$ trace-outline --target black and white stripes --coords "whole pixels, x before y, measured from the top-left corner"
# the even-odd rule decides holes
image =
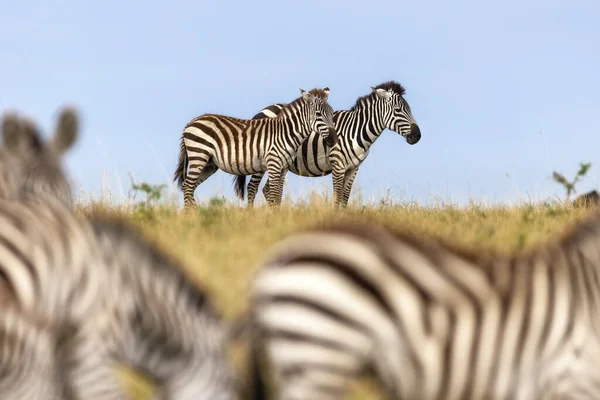
[[[342,399],[352,379],[365,372],[372,372],[389,399],[485,399],[597,398],[600,390],[600,214],[596,214],[560,240],[531,251],[511,256],[488,253],[471,253],[429,238],[396,231],[374,223],[339,223],[298,232],[280,242],[269,252],[253,285],[252,302],[252,356],[257,361],[266,361],[266,369],[258,369],[255,398],[300,399]],[[266,381],[275,385],[277,395],[268,398],[262,386]]]
[[[401,134],[409,144],[416,144],[421,139],[421,132],[412,115],[410,107],[404,98],[405,90],[400,84],[390,81],[371,88],[372,93],[358,99],[349,111],[334,111],[334,121],[338,136],[338,144],[332,147],[327,145],[317,133],[312,133],[302,144],[296,153],[288,170],[297,175],[313,177],[332,174],[335,204],[346,205],[359,167],[366,158],[372,145],[386,128]],[[248,205],[253,204],[263,174],[253,174],[248,185]],[[258,112],[253,118],[258,119],[278,116],[284,106],[283,104],[274,104]],[[241,175],[235,178],[237,195],[243,199],[246,176]],[[270,185],[270,177],[264,186],[263,193],[268,196]]]
[[[262,176],[265,172],[269,173],[271,189],[268,199],[270,204],[277,205],[281,202],[282,190],[286,172],[297,149],[308,135],[314,131],[331,147],[338,141],[333,122],[333,111],[327,101],[329,88],[312,90],[308,92],[301,90],[302,96],[282,108],[277,118],[272,118],[257,120],[245,120],[221,115],[207,114],[198,117],[187,124],[181,136],[179,162],[173,178],[183,190],[185,206],[194,205],[194,192],[196,187],[220,169],[231,174],[242,175],[256,174]]]

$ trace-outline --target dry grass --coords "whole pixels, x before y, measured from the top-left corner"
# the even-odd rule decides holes
[[[301,206],[283,206],[277,210],[266,207],[258,207],[252,210],[226,205],[216,205],[205,207],[186,213],[174,207],[159,207],[151,209],[115,210],[129,218],[161,246],[176,256],[213,296],[217,305],[227,318],[232,318],[244,311],[247,303],[249,283],[263,252],[271,245],[287,234],[301,228],[325,221],[351,217],[374,221],[383,221],[414,231],[416,235],[427,234],[457,242],[467,247],[482,247],[505,251],[513,251],[535,245],[563,231],[565,227],[584,217],[588,212],[584,210],[557,206],[528,206],[515,208],[470,206],[463,208],[448,206],[436,208],[424,208],[416,206],[352,208],[337,210],[318,203]],[[127,380],[135,399],[145,398],[147,388],[137,381]],[[353,399],[373,399],[378,397],[362,384]],[[90,213],[103,206],[80,206],[82,213]]]

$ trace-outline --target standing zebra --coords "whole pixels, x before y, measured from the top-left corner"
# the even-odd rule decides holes
[[[509,256],[491,253],[470,253],[439,241],[395,231],[376,224],[339,223],[298,233],[277,244],[269,254],[253,286],[252,309],[253,365],[266,361],[266,370],[255,368],[256,398],[265,398],[264,383],[272,377],[279,390],[276,399],[342,399],[350,380],[363,372],[372,371],[389,399],[596,399],[600,391],[600,218],[599,213],[577,226],[562,238],[533,250]]]
[[[312,131],[321,136],[328,146],[332,146],[338,141],[333,122],[333,110],[327,101],[330,91],[328,87],[307,92],[300,89],[302,95],[291,103],[282,107],[277,118],[257,120],[245,120],[221,115],[207,114],[198,117],[189,122],[184,129],[180,142],[179,162],[173,177],[184,193],[184,203],[186,207],[194,204],[194,190],[219,169],[232,174],[241,175],[255,174],[262,176],[268,172],[272,188],[267,198],[271,205],[277,205],[281,203],[283,185],[286,173],[293,156],[301,144]]]
[[[0,347],[0,391],[10,399],[57,399],[60,392],[68,399],[127,399],[113,368],[118,364],[124,364],[153,378],[161,389],[161,397],[175,400],[208,399],[230,400],[237,398],[235,378],[225,356],[226,330],[205,292],[192,284],[179,264],[123,221],[105,216],[79,217],[49,190],[31,191],[44,186],[44,180],[58,177],[32,173],[40,160],[48,161],[48,171],[61,171],[49,162],[60,158],[45,157],[44,150],[53,151],[54,146],[44,146],[36,130],[12,114],[2,122],[4,147],[0,155],[0,169],[6,183],[0,202]],[[68,137],[75,138],[77,131],[59,130],[54,142]],[[75,113],[62,114],[61,121],[72,119],[65,127],[77,127]],[[10,178],[12,172],[28,179],[20,181]],[[36,395],[41,387],[45,396]],[[33,154],[41,156],[37,161]]]
[[[289,169],[292,173],[302,176],[313,177],[332,174],[334,194],[334,203],[345,206],[348,202],[354,180],[361,164],[367,157],[370,147],[386,128],[395,131],[403,136],[410,145],[416,144],[421,138],[420,130],[412,115],[410,107],[404,98],[405,90],[398,82],[390,81],[371,88],[373,93],[359,98],[350,110],[335,111],[333,117],[338,136],[338,144],[329,149],[317,133],[312,133],[302,144],[296,153]],[[252,206],[263,175],[259,173],[252,176],[248,185],[248,204]],[[257,113],[252,119],[259,119],[278,116],[285,104],[274,104]],[[239,175],[234,178],[236,193],[240,199],[244,198],[245,175]],[[263,192],[268,199],[271,178],[269,177],[263,188]]]

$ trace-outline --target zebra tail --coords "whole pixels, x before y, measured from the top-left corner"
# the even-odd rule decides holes
[[[180,140],[180,148],[178,164],[173,177],[173,182],[177,181],[177,186],[181,189],[187,172],[188,166],[188,158],[187,153],[185,147],[183,134]]]
[[[242,200],[244,200],[245,194],[246,176],[244,175],[238,175],[234,177],[233,181],[235,194]]]

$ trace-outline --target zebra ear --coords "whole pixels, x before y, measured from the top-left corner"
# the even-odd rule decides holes
[[[392,91],[388,91],[384,89],[371,87],[372,91],[380,98],[384,99],[388,99],[392,97],[393,93]]]
[[[39,133],[33,123],[29,121],[20,119],[16,113],[8,113],[3,120],[2,127],[2,135],[4,146],[8,150],[17,152],[38,151],[42,149],[42,142]]]
[[[300,88],[300,91],[304,100],[305,101],[310,104],[312,104],[314,101],[314,96],[310,93]]]
[[[72,147],[78,138],[79,128],[79,122],[77,114],[74,108],[68,107],[63,109],[59,117],[54,136],[52,140],[52,148],[59,154]]]
[[[330,93],[330,91],[329,86],[328,88],[327,86],[322,89],[326,96],[325,99],[326,101]]]

